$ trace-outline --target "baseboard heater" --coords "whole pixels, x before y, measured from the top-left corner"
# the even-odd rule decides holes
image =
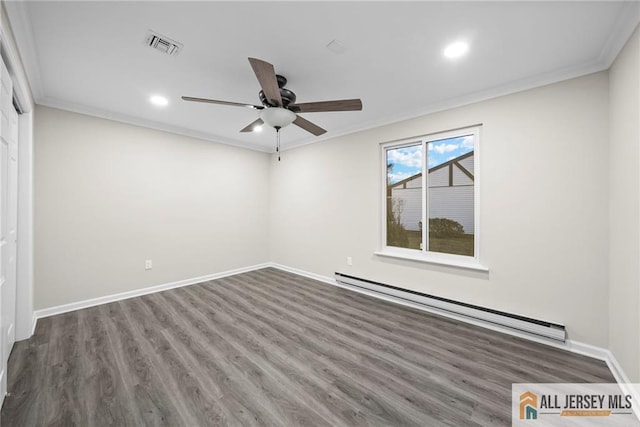
[[[444,314],[451,314],[464,320],[466,319],[488,323],[509,329],[555,340],[565,343],[566,335],[565,327],[561,325],[504,312],[426,294],[389,285],[336,272],[335,279],[340,284],[363,289],[420,305],[424,306],[427,310]]]

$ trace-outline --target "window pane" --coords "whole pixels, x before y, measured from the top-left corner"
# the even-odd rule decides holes
[[[421,249],[422,243],[421,221],[423,204],[422,195],[422,144],[386,149],[386,162],[387,166],[386,179],[387,184],[386,199],[386,214],[387,246],[391,246],[415,249]]]
[[[474,256],[474,235],[475,231],[474,216],[474,135],[469,135],[435,141],[427,143],[428,155],[428,187],[429,251],[470,256]]]

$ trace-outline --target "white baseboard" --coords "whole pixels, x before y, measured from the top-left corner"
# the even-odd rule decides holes
[[[570,352],[590,357],[607,362],[612,353],[607,349],[576,341],[568,339],[566,342],[564,347],[562,346],[559,348],[564,348]]]
[[[636,403],[632,407],[636,417],[640,422],[640,408],[639,404],[640,400],[640,384],[632,384],[625,372],[613,354],[610,350],[606,350],[608,356],[606,360],[605,360],[614,377],[622,390],[624,394],[630,394],[632,397],[632,401]]]
[[[52,307],[35,311],[34,314],[35,321],[33,327],[35,329],[37,319],[104,304],[162,291],[226,277],[264,268],[271,266],[269,263],[260,264],[207,275],[154,286],[105,296],[67,304]]]
[[[607,365],[613,376],[624,394],[628,394],[632,396],[632,402],[640,402],[640,390],[637,384],[632,384],[628,377],[612,352],[608,349],[570,340],[566,341],[566,350],[575,353],[583,355],[604,361]],[[640,421],[640,406],[637,404],[633,404],[632,409],[637,419]]]
[[[269,267],[275,268],[284,271],[312,279],[322,282],[337,286],[339,285],[334,278],[312,273],[306,271],[291,267],[276,263],[269,263]]]
[[[35,311],[33,311],[32,314],[31,334],[30,336],[32,336],[34,335],[37,323],[37,316]]]
[[[18,336],[16,330],[16,342],[26,340],[30,338],[34,335],[37,321],[36,313],[35,311],[31,311],[31,316],[30,323],[27,329],[28,331],[28,335],[26,336]]]

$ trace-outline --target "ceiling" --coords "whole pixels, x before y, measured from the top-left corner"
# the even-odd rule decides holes
[[[240,129],[257,118],[258,111],[246,108],[186,102],[179,99],[183,95],[261,105],[258,98],[259,85],[247,59],[252,56],[269,62],[288,79],[287,87],[296,93],[298,103],[361,97],[364,110],[356,112],[307,113],[302,116],[329,131],[318,138],[293,125],[281,130],[282,149],[310,143],[412,117],[601,70],[607,69],[640,20],[640,2],[579,2],[449,2],[298,2],[72,1],[6,1],[5,6],[37,103],[264,151],[274,151],[275,133],[271,128],[259,133],[239,133]],[[184,44],[178,55],[168,57],[143,43],[149,29]],[[445,46],[460,39],[469,43],[469,54],[453,61],[443,56]],[[157,94],[166,96],[170,102],[164,109],[149,104],[149,96]],[[326,47],[334,39],[345,51],[337,53]]]

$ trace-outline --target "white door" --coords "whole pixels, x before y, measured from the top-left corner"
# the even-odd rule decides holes
[[[18,151],[17,147],[18,135],[18,115],[13,105],[13,91],[11,78],[6,68],[2,62],[0,73],[0,238],[0,358],[1,362],[0,371],[0,405],[7,391],[7,362],[15,340],[16,294],[16,252],[17,230],[17,190],[18,178],[17,169]]]

